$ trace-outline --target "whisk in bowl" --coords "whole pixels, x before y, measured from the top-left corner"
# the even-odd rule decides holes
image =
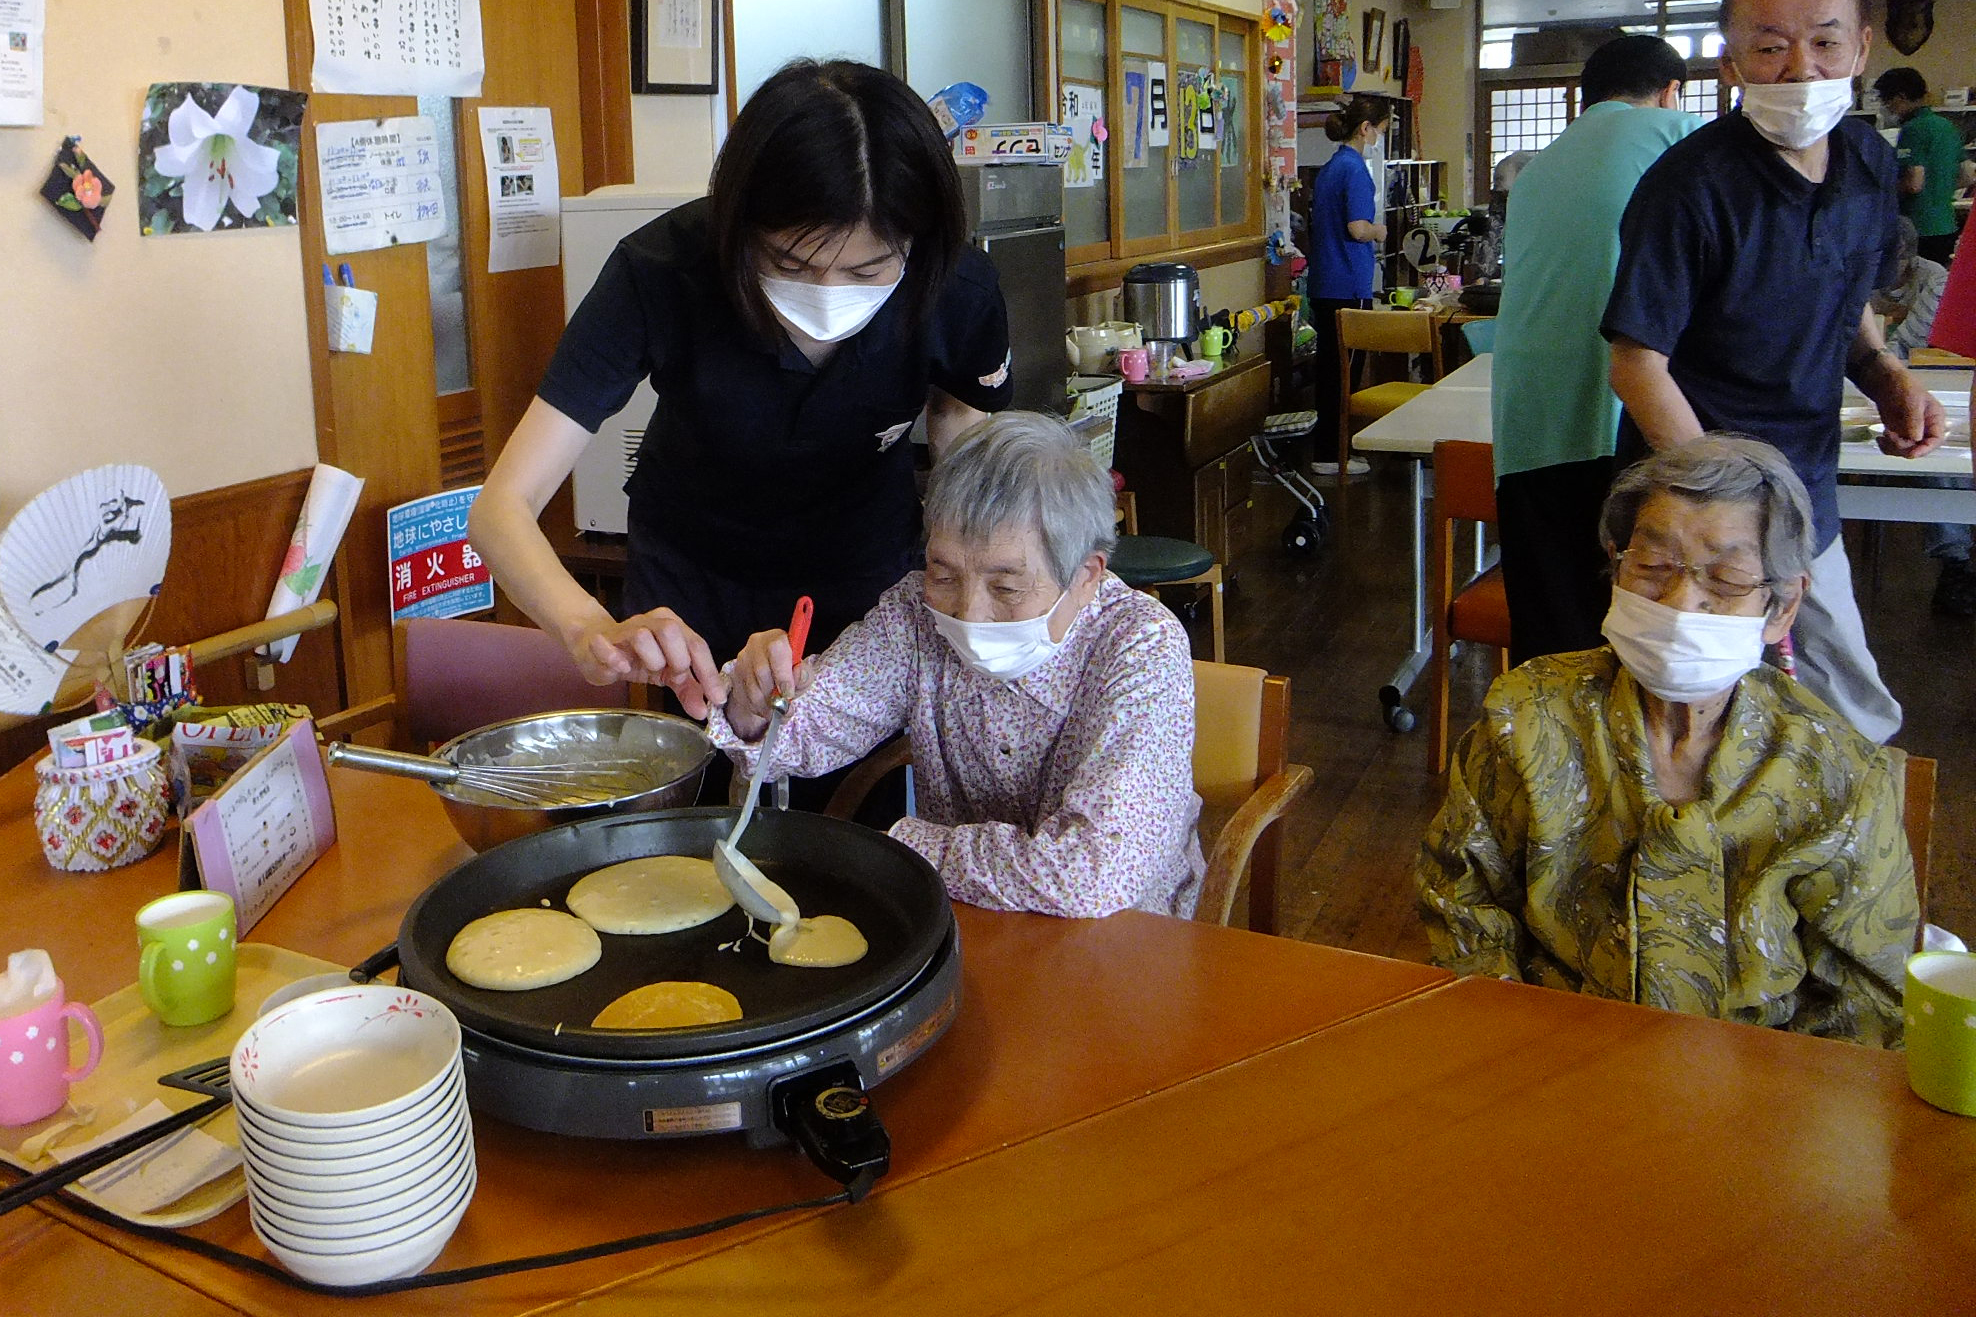
[[[606,804],[662,786],[649,759],[627,757],[591,758],[569,764],[459,764],[445,758],[332,742],[327,753],[328,764],[410,778],[478,793],[506,803],[541,809]]]

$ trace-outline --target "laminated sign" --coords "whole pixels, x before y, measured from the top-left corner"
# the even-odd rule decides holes
[[[436,494],[393,507],[387,515],[392,619],[416,617],[451,618],[493,608],[492,573],[467,540],[468,515],[479,486]]]

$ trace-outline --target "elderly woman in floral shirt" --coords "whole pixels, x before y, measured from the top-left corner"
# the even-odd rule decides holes
[[[771,756],[770,772],[814,777],[853,762],[902,730],[911,740],[919,811],[890,830],[934,864],[954,899],[988,907],[1088,918],[1134,908],[1187,917],[1197,900],[1203,866],[1194,828],[1200,804],[1192,789],[1193,691],[1188,639],[1170,613],[1105,570],[1114,539],[1113,490],[1108,475],[1058,420],[1033,413],[1005,412],[979,424],[935,470],[926,497],[927,570],[910,574],[820,656],[792,674],[787,639],[781,630],[755,634],[731,667],[728,700],[711,718],[714,740],[751,772],[773,688],[799,689]]]

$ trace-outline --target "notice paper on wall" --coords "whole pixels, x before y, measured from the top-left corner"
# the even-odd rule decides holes
[[[484,58],[479,0],[310,0],[315,54],[312,79],[316,91],[379,95],[477,97],[481,94]]]
[[[0,0],[0,126],[35,126],[43,123],[45,0]]]
[[[243,937],[300,875],[335,842],[336,825],[313,722],[303,718],[279,740],[256,755],[185,820],[179,885],[227,893],[235,899],[238,934]]]
[[[479,485],[423,497],[391,508],[387,514],[392,621],[413,617],[452,618],[493,608],[492,572],[467,540],[468,517]]]
[[[489,273],[558,265],[560,257],[560,186],[550,109],[546,107],[481,107],[479,112],[489,209]]]
[[[427,241],[444,234],[446,223],[436,127],[430,118],[415,116],[318,124],[317,139],[327,251],[333,255],[371,250],[400,244]]]

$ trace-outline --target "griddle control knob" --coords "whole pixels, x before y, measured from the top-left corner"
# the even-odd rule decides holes
[[[775,1125],[798,1145],[819,1169],[847,1187],[851,1201],[859,1201],[889,1168],[890,1136],[872,1109],[856,1066],[846,1061],[827,1065],[779,1082],[771,1091],[771,1108]]]

